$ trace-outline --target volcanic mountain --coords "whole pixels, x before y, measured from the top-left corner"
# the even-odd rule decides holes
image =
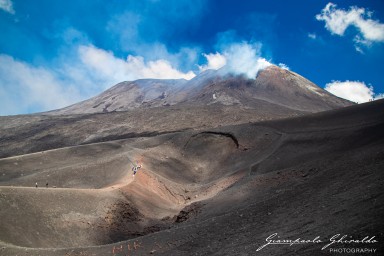
[[[94,98],[57,111],[32,115],[0,117],[0,255],[40,256],[57,255],[261,255],[331,255],[330,249],[362,248],[375,251],[376,256],[383,253],[384,177],[384,100],[356,105],[331,95],[295,73],[270,66],[252,80],[239,76],[226,76],[211,70],[191,80],[143,80],[122,83]],[[354,241],[372,241],[368,243],[339,243],[328,245],[331,238],[337,236]],[[291,244],[267,244],[270,236],[275,240],[309,241]],[[143,165],[134,177],[131,169],[135,163]]]
[[[334,96],[296,73],[273,66],[259,72],[255,80],[239,76],[224,74],[220,71],[209,70],[189,81],[185,80],[164,80],[148,79],[121,83],[93,98],[59,110],[33,115],[4,117],[0,118],[0,124],[2,135],[0,139],[0,157],[4,157],[42,151],[50,149],[127,138],[148,136],[190,129],[203,129],[236,124],[290,117],[353,105],[353,103]]]
[[[237,76],[225,74],[221,71],[208,70],[188,81],[183,79],[171,80],[145,79],[128,82],[123,82],[116,85],[99,95],[90,99],[56,111],[51,112],[51,114],[76,114],[109,112],[130,110],[138,108],[149,108],[181,104],[204,105],[218,104],[227,105],[238,105],[243,108],[256,108],[265,102],[297,111],[312,112],[322,111],[351,105],[351,103],[335,96],[322,89],[303,77],[293,72],[274,66],[270,66],[259,73],[255,79],[249,79],[243,76]]]

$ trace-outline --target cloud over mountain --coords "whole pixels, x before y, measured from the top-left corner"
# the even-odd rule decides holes
[[[0,110],[0,115],[9,114],[17,114],[22,111],[26,111],[33,107],[39,106],[42,109],[49,109],[62,107],[75,102],[81,99],[78,89],[72,84],[66,84],[65,81],[60,79],[58,73],[42,67],[35,67],[6,55],[0,55],[0,100],[2,103],[2,107]]]
[[[338,81],[334,81],[325,85],[325,89],[331,93],[337,96],[354,102],[361,103],[367,102],[371,100],[380,98],[383,96],[377,95],[376,96],[372,86],[367,86],[364,82],[354,81],[343,81],[345,82]]]
[[[383,9],[378,0],[360,1],[357,7],[342,0],[304,5],[299,1],[278,5],[272,2],[248,1],[240,6],[237,1],[169,0],[126,1],[39,1],[38,6],[34,1],[0,0],[0,29],[2,33],[0,40],[0,55],[14,61],[8,64],[3,61],[0,65],[13,65],[17,62],[33,70],[43,70],[53,78],[54,85],[64,91],[76,89],[76,95],[63,101],[70,102],[77,96],[81,101],[96,95],[113,85],[122,81],[143,78],[192,78],[208,68],[255,78],[258,71],[272,63],[307,76],[317,84],[323,86],[333,79],[368,81],[374,85],[376,92],[383,93],[380,71],[384,54]],[[38,112],[56,108],[42,103],[45,99],[31,101],[36,96],[25,99],[13,97],[21,92],[10,95],[25,82],[21,77],[10,77],[5,73],[0,79],[0,109],[11,109],[7,99],[13,98],[17,108],[2,114]],[[31,89],[40,81],[27,81]],[[12,86],[6,80],[15,80]],[[7,70],[7,66],[0,66],[1,70]],[[360,56],[356,51],[366,54]]]
[[[135,56],[129,55],[126,60],[124,60],[117,58],[110,52],[97,48],[91,45],[89,46],[79,46],[79,55],[81,60],[85,65],[93,70],[106,79],[114,78],[118,82],[130,80],[136,80],[142,78],[174,79],[184,78],[185,79],[190,79],[196,75],[191,71],[184,73],[174,68],[170,62],[163,59],[159,59],[155,61],[150,61],[146,62],[142,56]]]
[[[84,39],[79,45],[75,44],[61,54],[54,65],[46,66],[37,64],[33,65],[13,58],[7,55],[0,55],[0,62],[0,84],[2,88],[0,96],[3,110],[0,115],[28,112],[33,108],[38,108],[44,111],[62,107],[90,97],[120,82],[147,78],[164,79],[192,79],[198,73],[207,69],[221,69],[223,73],[243,74],[249,78],[254,79],[259,71],[271,65],[268,61],[261,57],[261,46],[245,42],[228,44],[221,52],[202,54],[206,59],[207,63],[199,67],[199,70],[189,70],[184,72],[179,68],[180,62],[172,62],[173,58],[165,59],[148,60],[142,56],[128,55],[126,59],[116,57],[112,52],[97,47],[91,44],[84,44]],[[19,96],[23,99],[21,104],[16,104],[11,100],[9,95]],[[48,90],[50,96],[46,97]]]

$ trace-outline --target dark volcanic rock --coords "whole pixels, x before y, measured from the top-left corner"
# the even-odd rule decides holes
[[[384,156],[384,100],[288,119],[211,128],[200,131],[191,130],[144,138],[144,137],[65,148],[34,154],[1,159],[0,198],[1,211],[0,240],[3,255],[114,255],[124,254],[147,255],[155,250],[157,255],[328,255],[332,251],[320,249],[335,235],[339,234],[358,239],[374,236],[378,242],[362,246],[382,254],[384,248],[381,242],[384,238],[382,217],[384,208],[383,180]],[[283,239],[299,239],[311,240],[320,236],[321,243],[282,245],[269,245],[257,251],[274,232]],[[127,156],[142,160],[143,166],[134,178],[129,171]],[[57,188],[33,188],[35,181],[45,180],[48,176],[57,184]],[[331,248],[360,248],[361,244],[334,244]]]

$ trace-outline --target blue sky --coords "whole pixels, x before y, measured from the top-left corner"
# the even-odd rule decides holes
[[[205,69],[226,66],[230,71],[254,77],[258,70],[271,63],[285,67],[304,76],[320,86],[340,96],[359,102],[381,97],[384,92],[383,76],[384,66],[384,2],[376,0],[355,1],[291,0],[258,1],[224,0],[139,0],[135,1],[113,0],[56,0],[0,0],[0,100],[0,115],[26,114],[58,108],[89,98],[122,81],[143,78],[183,78],[190,79]]]

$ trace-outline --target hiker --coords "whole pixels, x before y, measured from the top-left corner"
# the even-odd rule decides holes
[[[132,167],[133,175],[134,177],[137,172],[141,167],[141,165],[139,165]]]
[[[140,163],[139,165],[137,161],[137,164],[134,164],[128,157],[128,160],[133,166],[131,170],[133,171],[133,175],[134,177],[137,172],[142,166]]]
[[[46,188],[48,188],[48,181],[46,184]]]
[[[35,185],[36,187],[37,188],[38,188],[38,184],[37,181]]]

